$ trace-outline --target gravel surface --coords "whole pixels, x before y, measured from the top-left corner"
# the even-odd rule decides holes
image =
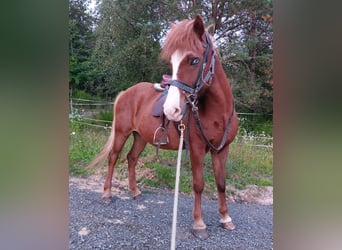
[[[153,191],[143,194],[143,200],[133,200],[128,192],[122,191],[115,196],[111,204],[105,204],[100,201],[101,193],[98,189],[88,188],[71,181],[69,187],[69,249],[169,249],[171,236],[173,201],[173,192]],[[180,194],[178,204],[177,232],[176,241],[177,249],[256,249],[260,250],[267,249],[273,249],[273,205],[260,205],[229,203],[230,214],[236,226],[234,231],[223,230],[220,226],[217,209],[217,200],[212,200],[202,197],[202,209],[209,236],[208,240],[201,240],[194,237],[191,233],[193,221],[192,216],[193,196]]]

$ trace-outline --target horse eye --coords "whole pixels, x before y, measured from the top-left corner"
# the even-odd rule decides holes
[[[199,61],[200,61],[198,57],[196,57],[192,59],[190,63],[191,65],[195,65],[199,63]]]

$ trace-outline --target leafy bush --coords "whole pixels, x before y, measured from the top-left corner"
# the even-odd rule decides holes
[[[78,89],[74,89],[72,93],[73,94],[73,98],[83,99],[92,100],[94,99],[91,94],[88,93],[83,90]]]
[[[239,130],[242,130],[248,133],[252,132],[256,134],[260,134],[263,133],[272,136],[273,132],[273,125],[272,121],[269,117],[265,117],[261,115],[256,114],[254,115],[250,115],[240,114],[238,115],[239,121]]]
[[[110,123],[113,119],[113,111],[109,111],[103,110],[105,111],[99,111],[101,112],[97,115],[97,119],[102,120],[109,121]]]

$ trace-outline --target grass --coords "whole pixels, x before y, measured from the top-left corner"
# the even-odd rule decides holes
[[[110,130],[98,129],[93,129],[81,124],[82,120],[77,113],[70,116],[69,137],[69,171],[70,175],[75,176],[86,176],[92,173],[85,168],[90,161],[98,154],[106,142],[110,134]]]
[[[164,165],[158,162],[154,162],[146,165],[146,167],[151,169],[154,173],[154,178],[149,178],[143,177],[137,180],[141,183],[147,186],[152,187],[164,189],[174,189],[176,173],[176,168]],[[181,168],[180,180],[179,191],[185,193],[190,193],[192,189],[191,180],[192,182],[191,175],[191,171],[185,167]]]
[[[230,155],[226,169],[227,169],[228,182],[238,189],[243,189],[246,185],[250,184],[254,184],[260,186],[269,186],[273,185],[272,177],[273,173],[273,167],[272,169],[273,161],[273,152],[272,148],[266,148],[256,147],[252,144],[246,143],[236,143],[232,145]]]
[[[272,138],[264,133],[256,134],[240,129],[238,136],[231,145],[228,160],[226,167],[226,183],[231,185],[238,189],[242,189],[249,184],[254,184],[260,186],[266,186],[273,185],[273,157]],[[75,176],[86,176],[94,173],[84,169],[87,165],[100,151],[106,142],[110,133],[109,129],[86,127],[80,123],[80,119],[73,117],[70,120],[70,134],[69,163],[70,175]],[[177,151],[159,150],[159,157],[161,161],[157,161],[155,148],[151,145],[147,145],[145,149],[141,154],[140,159],[144,164],[140,164],[137,168],[137,172],[142,172],[148,170],[154,174],[146,176],[143,175],[137,178],[138,185],[153,187],[163,189],[174,189],[175,176],[176,172],[175,168],[177,156]],[[205,158],[204,174],[205,186],[204,194],[211,195],[216,192],[216,187],[214,174],[211,165],[211,158],[209,153]],[[191,193],[192,189],[192,176],[190,163],[183,160],[183,165],[181,169],[180,182],[180,192],[187,193]],[[125,159],[132,143],[132,137],[130,137],[127,142],[121,154],[116,167],[118,175],[115,178],[123,179],[127,178],[127,163]],[[105,176],[107,168],[103,167],[99,171]],[[168,162],[169,166],[160,162]]]

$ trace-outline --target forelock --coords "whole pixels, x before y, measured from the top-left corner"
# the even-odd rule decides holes
[[[170,62],[171,55],[177,50],[184,51],[199,50],[203,50],[203,44],[199,39],[196,33],[194,32],[193,27],[194,20],[183,20],[173,26],[167,35],[162,49],[161,55],[162,59],[167,60],[165,61]]]

